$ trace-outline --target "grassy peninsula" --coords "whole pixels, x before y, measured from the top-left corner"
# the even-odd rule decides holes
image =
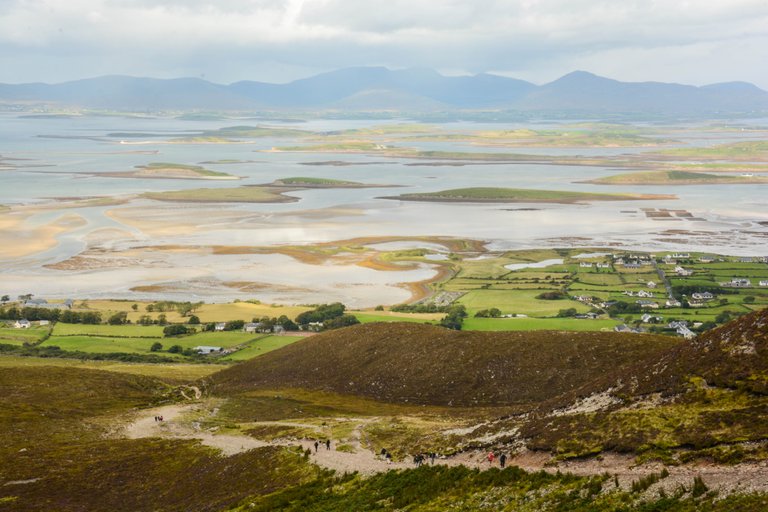
[[[768,177],[754,176],[750,173],[745,175],[721,175],[683,171],[648,171],[622,174],[600,178],[588,181],[586,183],[617,185],[690,185],[713,184],[751,184],[768,183]]]
[[[395,199],[409,201],[454,202],[483,202],[506,203],[530,202],[543,203],[562,203],[566,204],[596,201],[612,201],[662,199],[675,199],[675,195],[623,194],[610,194],[579,192],[525,189],[484,187],[453,189],[435,192],[412,193],[389,197],[385,199]]]

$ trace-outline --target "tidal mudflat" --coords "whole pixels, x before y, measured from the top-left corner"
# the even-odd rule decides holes
[[[581,135],[557,138],[557,133],[574,132],[573,126],[551,122],[545,136],[524,127],[461,123],[409,126],[409,122],[312,121],[297,129],[296,125],[228,129],[236,120],[193,121],[171,118],[82,117],[65,119],[23,118],[4,113],[0,130],[0,271],[5,293],[58,297],[81,296],[129,298],[148,296],[223,301],[248,298],[287,304],[339,300],[355,307],[388,304],[420,298],[427,283],[443,277],[451,251],[463,252],[465,257],[483,257],[483,252],[538,247],[614,247],[651,250],[698,250],[726,254],[763,255],[768,233],[768,212],[763,181],[766,153],[754,139],[768,136],[768,121],[748,121],[762,130],[740,132],[707,124],[645,128],[621,138],[601,136],[602,125],[580,125]],[[611,196],[611,201],[526,202],[524,193],[515,208],[490,202],[399,201],[400,194],[428,197],[444,190],[469,189],[510,189],[587,198]],[[642,173],[672,165],[702,168],[716,173],[748,168],[750,176],[712,177],[698,175],[692,180],[649,180]],[[392,254],[421,250],[423,259],[409,262]],[[125,142],[141,142],[141,150],[127,149]],[[626,178],[628,171],[638,171],[637,178]]]

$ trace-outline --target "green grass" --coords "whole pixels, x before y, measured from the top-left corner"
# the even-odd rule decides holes
[[[600,319],[596,320],[565,318],[479,318],[470,317],[464,320],[462,330],[491,331],[525,331],[548,330],[579,331],[590,331],[611,330],[621,321],[610,319]]]
[[[404,314],[402,315],[378,315],[374,313],[365,313],[351,312],[361,323],[386,322],[401,322],[424,323],[433,323],[435,322],[424,318],[416,317]]]
[[[299,336],[278,336],[272,335],[252,341],[244,348],[225,357],[221,360],[234,361],[238,361],[250,359],[267,353],[279,349],[303,338]]]
[[[163,335],[163,326],[119,325],[103,325],[70,324],[58,322],[51,333],[55,336],[67,336],[71,335],[92,336],[115,337],[148,338],[161,338]]]
[[[459,201],[470,202],[474,201],[505,202],[543,202],[566,203],[596,201],[617,201],[643,199],[647,197],[635,194],[610,194],[563,191],[507,188],[481,187],[474,187],[431,192],[402,194],[393,198],[405,200],[442,201]]]
[[[173,345],[178,345],[185,349],[203,345],[227,348],[245,343],[260,336],[254,334],[237,331],[235,332],[202,332],[190,336],[159,338],[129,338],[82,335],[52,336],[40,346],[59,346],[62,350],[71,351],[78,351],[94,353],[136,353],[149,354],[152,344],[159,341],[163,346],[162,352],[157,352],[158,355],[169,356],[167,349]]]
[[[569,300],[540,300],[535,298],[543,290],[473,290],[461,297],[458,302],[465,305],[470,315],[479,310],[496,307],[506,314],[525,314],[531,316],[554,316],[562,309],[574,308],[579,312],[588,312],[590,308],[580,303]]]
[[[49,330],[47,327],[33,327],[28,329],[4,328],[0,328],[0,343],[6,344],[21,345],[25,343],[33,344],[39,342],[42,338],[48,334]]]
[[[159,340],[157,339],[125,338],[112,338],[93,336],[84,336],[71,335],[67,336],[52,336],[41,345],[41,347],[52,346],[57,346],[66,351],[79,351],[93,353],[144,353],[149,354],[151,345]],[[176,342],[172,343],[163,343],[165,349]],[[171,355],[164,353],[157,353],[164,355]]]

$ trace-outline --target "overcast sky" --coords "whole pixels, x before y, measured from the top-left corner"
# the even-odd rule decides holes
[[[737,80],[750,81],[768,90],[768,0],[217,0],[0,0],[0,82],[15,83],[35,81],[54,82],[111,74],[161,77],[197,76],[220,83],[248,80],[283,82],[347,66],[428,67],[451,75],[489,72],[545,83],[578,68],[625,81],[650,80],[700,84]]]

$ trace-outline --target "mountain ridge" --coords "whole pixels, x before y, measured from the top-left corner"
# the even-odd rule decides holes
[[[491,109],[530,111],[673,113],[741,112],[768,110],[768,93],[751,83],[734,81],[697,86],[659,82],[623,82],[584,71],[574,71],[548,83],[538,85],[522,80],[486,73],[461,76],[445,76],[429,68],[393,70],[382,67],[352,67],[327,72],[281,84],[244,80],[225,85],[190,77],[169,79],[109,75],[54,84],[37,83],[15,84],[0,84],[0,102],[15,102],[89,108],[108,108],[134,110],[207,110],[244,111],[258,109],[398,110],[420,111]]]

